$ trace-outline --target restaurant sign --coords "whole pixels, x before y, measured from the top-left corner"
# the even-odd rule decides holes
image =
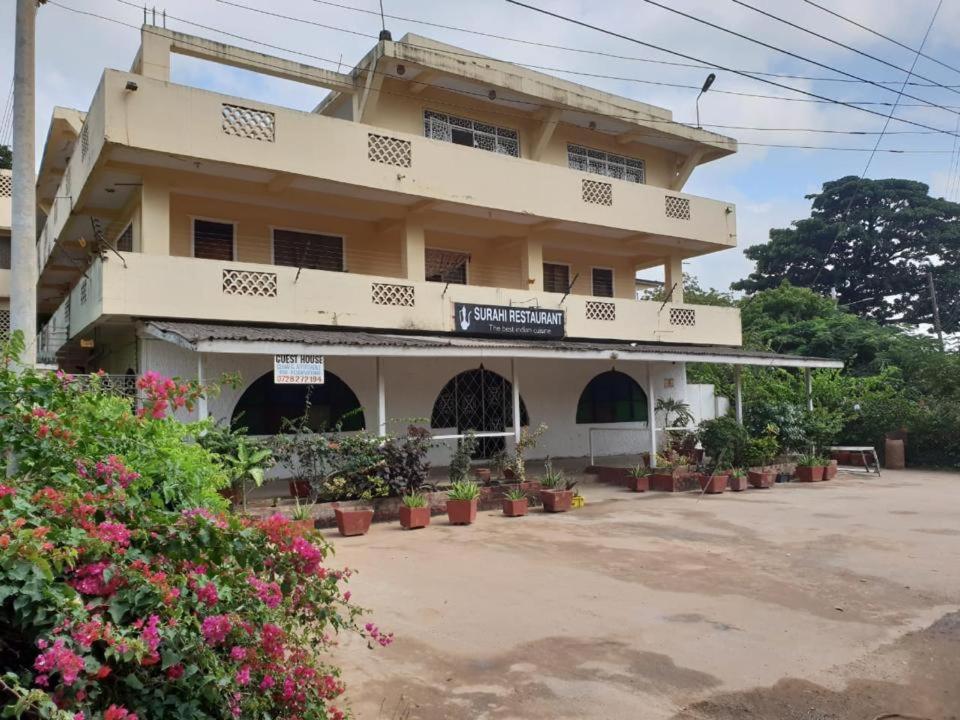
[[[276,354],[274,358],[274,384],[324,384],[324,356],[320,355],[300,354]]]
[[[462,303],[454,303],[455,316],[455,332],[466,334],[538,338],[542,339],[555,338],[563,338],[565,334],[565,312],[561,310]]]

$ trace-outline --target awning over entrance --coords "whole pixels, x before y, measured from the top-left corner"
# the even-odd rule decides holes
[[[174,321],[147,321],[142,324],[144,334],[199,353],[276,354],[293,353],[382,357],[476,357],[600,359],[670,362],[697,362],[755,366],[804,368],[842,368],[843,362],[831,359],[752,351],[734,347],[612,342],[608,343],[591,340],[533,340],[387,334],[360,331],[279,326],[216,324]]]

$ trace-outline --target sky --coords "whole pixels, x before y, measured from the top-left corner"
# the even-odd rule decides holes
[[[960,69],[959,0],[945,0],[937,13],[938,0],[816,0],[820,4],[916,50],[933,20],[923,51],[931,60],[847,23],[802,0],[742,0],[748,4],[873,56],[868,58],[760,14],[734,0],[658,0],[662,4],[771,45],[764,47],[657,7],[652,0],[526,0],[531,4],[724,68],[700,103],[701,124],[742,142],[738,154],[697,168],[683,191],[737,204],[738,248],[691,261],[684,267],[704,285],[724,290],[753,269],[742,250],[767,240],[770,228],[785,227],[809,213],[809,196],[830,179],[863,173],[877,136],[800,130],[880,132],[914,61],[916,65],[911,82],[893,115],[948,132],[927,131],[893,119],[866,174],[872,178],[902,177],[927,182],[933,195],[955,199],[959,190],[953,133],[960,129],[960,73],[935,61]],[[699,87],[710,70],[662,64],[689,60],[496,0],[383,0],[386,24],[395,39],[412,32],[671,110],[676,121],[694,124],[696,90],[663,86],[665,82]],[[381,27],[377,0],[166,0],[156,11],[167,10],[167,27],[327,68],[348,70],[368,51]],[[137,49],[143,10],[127,0],[51,0],[37,12],[37,146],[39,154],[54,105],[87,109],[104,67],[128,70]],[[326,91],[174,55],[172,81],[305,110],[311,110]],[[8,99],[13,63],[14,0],[0,0],[0,110]],[[837,100],[885,103],[868,107],[877,115],[829,103],[796,102],[804,95],[729,72],[733,69],[803,76],[768,80]],[[752,146],[746,143],[805,145],[852,148],[859,151],[789,149]],[[716,125],[789,129],[783,130],[724,129]],[[779,99],[752,98],[730,93],[773,95]],[[0,126],[0,143],[9,137],[9,127]],[[260,9],[299,20],[266,15],[247,8]],[[882,84],[883,88],[856,80],[843,73]],[[893,148],[925,152],[889,153]],[[471,31],[430,26],[424,21]],[[821,67],[782,51],[816,61]]]

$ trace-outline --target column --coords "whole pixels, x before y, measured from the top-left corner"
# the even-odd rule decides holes
[[[379,437],[386,437],[387,433],[387,423],[385,405],[385,382],[382,365],[383,359],[377,356],[376,362],[377,400],[377,411],[378,433]]]
[[[543,266],[542,239],[527,236],[520,244],[521,252],[521,288],[537,291],[543,291]]]
[[[813,408],[812,381],[812,372],[809,367],[804,369],[805,389],[807,410],[812,412]]]
[[[130,72],[141,74],[147,77],[168,82],[170,78],[170,65],[171,41],[158,33],[144,28],[141,34],[141,48]]]
[[[519,442],[521,433],[521,418],[520,395],[519,381],[515,358],[511,358],[512,405],[512,411],[515,442]]]
[[[742,425],[743,423],[742,387],[741,366],[738,365],[734,366],[735,390],[735,414],[737,422]]]
[[[651,363],[647,363],[647,387],[648,409],[648,420],[650,435],[650,467],[654,469],[657,465],[656,457],[657,453],[657,434],[655,408],[656,402]]]
[[[673,289],[670,301],[676,303],[684,303],[683,284],[682,256],[672,256],[666,259],[664,266],[665,273],[664,280],[665,284],[664,289],[665,294],[669,293]]]
[[[197,352],[197,381],[203,390],[198,400],[197,406],[199,419],[202,420],[208,417],[208,410],[206,390],[203,387],[205,383],[205,355],[201,352]]]
[[[141,190],[140,235],[141,253],[155,255],[170,255],[170,192],[169,185],[165,181],[144,177]]]
[[[423,223],[408,217],[401,226],[401,243],[402,265],[404,275],[408,280],[421,282],[425,280],[425,235]]]

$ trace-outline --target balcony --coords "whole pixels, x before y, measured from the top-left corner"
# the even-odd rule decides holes
[[[125,253],[126,267],[115,258],[97,260],[50,321],[57,329],[66,328],[71,339],[102,317],[167,318],[242,323],[272,323],[446,333],[455,333],[454,303],[469,303],[565,310],[567,337],[578,338],[695,344],[740,344],[740,316],[736,309],[573,295],[514,289],[409,281],[404,279],[304,269],[297,278],[298,269],[292,267]]]

